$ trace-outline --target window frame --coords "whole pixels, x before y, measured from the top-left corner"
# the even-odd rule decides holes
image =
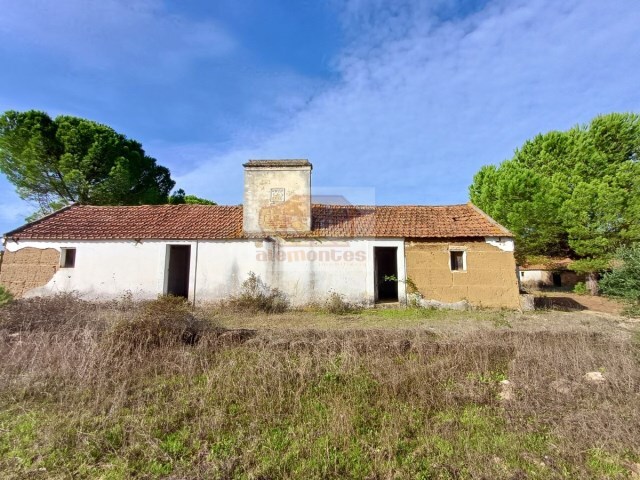
[[[71,269],[75,268],[76,262],[77,252],[76,247],[60,247],[60,268]],[[69,252],[73,252],[71,256],[69,256]]]
[[[449,264],[449,268],[452,273],[467,273],[467,252],[465,248],[459,247],[449,247],[449,256],[448,260]],[[462,253],[462,269],[453,269],[453,253]]]

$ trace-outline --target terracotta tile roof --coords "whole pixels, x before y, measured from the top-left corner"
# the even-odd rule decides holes
[[[567,257],[563,258],[555,258],[550,257],[546,258],[541,258],[537,259],[536,263],[520,265],[519,268],[522,271],[531,271],[540,270],[544,271],[561,270],[565,270],[569,269],[569,267],[573,260]]]
[[[193,239],[234,239],[256,237],[262,238],[267,234],[244,235],[242,229],[243,219],[242,206],[176,205],[132,206],[96,206],[74,205],[5,234],[8,238],[23,239],[71,239],[75,240],[90,239]],[[312,205],[312,232],[282,233],[284,237],[292,238],[305,237],[380,237],[405,238],[441,238],[499,236],[512,236],[505,228],[499,225],[471,204],[447,206],[368,206]]]
[[[364,206],[312,205],[313,234],[322,237],[382,237],[427,238],[495,236],[513,236],[507,230],[471,204],[446,206]]]
[[[24,239],[206,239],[240,238],[242,234],[242,206],[179,205],[111,206],[96,206],[74,205],[6,234],[6,237]]]

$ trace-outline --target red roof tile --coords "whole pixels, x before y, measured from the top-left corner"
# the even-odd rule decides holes
[[[8,238],[23,239],[89,240],[106,239],[158,239],[163,240],[194,239],[235,239],[264,236],[265,234],[246,236],[242,229],[243,219],[242,206],[176,205],[130,206],[96,206],[74,205],[44,218],[26,225],[6,234]],[[312,232],[282,233],[286,237],[368,237],[425,238],[511,236],[509,232],[471,204],[447,206],[368,206],[312,205]]]
[[[523,271],[532,271],[541,270],[545,271],[560,270],[564,270],[568,269],[573,260],[567,257],[559,258],[548,257],[546,258],[538,258],[536,263],[520,265],[519,269]]]

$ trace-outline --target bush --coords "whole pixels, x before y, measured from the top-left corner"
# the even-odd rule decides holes
[[[611,271],[606,273],[600,282],[601,291],[605,295],[626,300],[631,304],[626,312],[632,315],[636,315],[640,314],[640,244],[636,244],[630,247],[626,247],[619,249],[616,253],[613,267]]]
[[[329,313],[341,315],[356,312],[362,309],[358,306],[346,301],[344,296],[336,292],[330,292],[330,293],[325,303],[325,310]]]
[[[4,287],[0,285],[0,306],[4,305],[12,301],[13,297],[11,293],[7,291]]]
[[[289,307],[289,302],[285,294],[278,289],[269,287],[262,281],[260,277],[253,272],[249,272],[248,278],[243,282],[240,294],[229,301],[229,306],[235,309],[255,313],[259,312],[270,313],[280,313],[286,311]]]
[[[162,347],[182,344],[195,345],[207,327],[205,322],[197,319],[192,313],[190,304],[183,297],[167,296],[162,296],[155,300],[142,303],[132,317],[121,319],[108,334],[108,342],[124,352],[146,351]]]
[[[573,293],[581,295],[585,295],[588,293],[585,282],[577,282],[574,287],[573,289]]]
[[[81,300],[75,293],[63,293],[53,296],[28,298],[13,301],[0,310],[0,329],[5,329],[11,332],[44,331],[57,331],[74,329],[94,322],[97,309],[97,305]]]

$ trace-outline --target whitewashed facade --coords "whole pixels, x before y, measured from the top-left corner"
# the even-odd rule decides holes
[[[66,247],[76,249],[75,265],[71,268],[59,268],[47,284],[29,291],[24,297],[46,295],[72,291],[87,299],[106,300],[118,298],[127,292],[137,299],[149,299],[168,293],[169,245],[190,245],[188,298],[196,303],[220,300],[239,293],[241,284],[252,271],[269,286],[282,290],[295,305],[324,300],[332,292],[338,292],[350,301],[371,304],[375,301],[375,284],[374,247],[395,247],[397,251],[398,279],[405,279],[404,242],[400,239],[371,239],[275,240],[135,241],[53,241],[23,240],[16,242],[8,240],[5,247],[9,253],[26,248],[53,249],[59,252]],[[398,296],[401,301],[406,298],[405,282],[398,282]]]

